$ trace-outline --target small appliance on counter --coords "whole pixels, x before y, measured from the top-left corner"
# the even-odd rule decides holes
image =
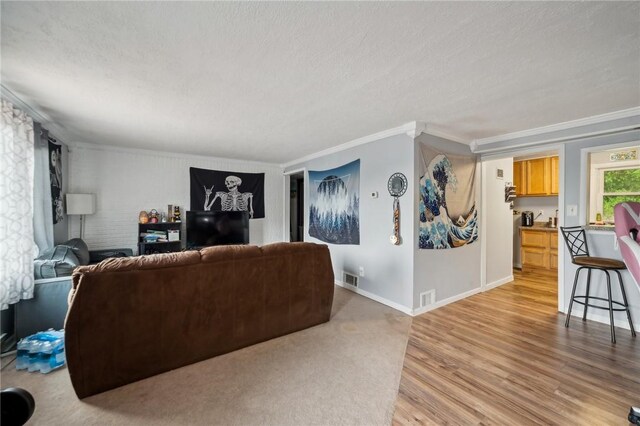
[[[530,227],[534,225],[534,213],[531,211],[523,211],[521,215],[521,225],[524,226]]]

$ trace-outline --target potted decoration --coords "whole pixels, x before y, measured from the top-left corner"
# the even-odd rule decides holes
[[[139,214],[139,223],[141,224],[145,224],[149,222],[149,217],[146,211],[141,211]]]

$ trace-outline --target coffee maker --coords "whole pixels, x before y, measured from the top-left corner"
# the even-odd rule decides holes
[[[534,213],[531,211],[523,211],[521,215],[521,225],[523,226],[530,227],[534,225]]]

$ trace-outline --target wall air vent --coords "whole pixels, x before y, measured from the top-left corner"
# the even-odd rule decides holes
[[[350,272],[343,271],[343,282],[349,286],[358,287],[358,284],[359,278],[357,275],[349,273]]]
[[[435,303],[435,288],[434,290],[430,290],[422,293],[420,293],[420,307],[424,307]]]

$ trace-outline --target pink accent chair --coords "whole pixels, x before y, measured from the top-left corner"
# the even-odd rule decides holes
[[[622,257],[630,273],[639,287],[640,285],[640,203],[636,202],[625,202],[617,204],[614,208],[614,213],[615,231]]]

